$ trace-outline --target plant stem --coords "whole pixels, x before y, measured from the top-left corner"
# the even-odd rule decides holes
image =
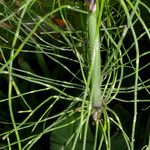
[[[92,10],[89,10],[92,12],[89,12],[88,21],[89,40],[89,46],[88,57],[89,67],[91,78],[91,87],[90,85],[91,91],[90,91],[91,93],[93,105],[93,109],[94,108],[98,109],[101,108],[101,62],[100,51],[99,34],[99,25],[97,24],[98,20],[98,11],[96,7],[96,1],[95,4],[92,3],[91,5],[95,5],[95,7],[93,6],[89,7],[92,8],[96,8]]]

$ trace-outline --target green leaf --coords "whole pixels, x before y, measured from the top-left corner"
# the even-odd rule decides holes
[[[77,114],[72,115],[74,116],[67,117],[64,121],[60,123],[57,127],[60,126],[64,126],[62,125],[66,126],[53,131],[50,138],[50,149],[55,150],[71,150],[74,140],[74,136],[78,128],[79,122],[78,117],[80,116]],[[86,150],[92,150],[94,145],[94,138],[91,131],[90,127],[89,126],[88,131],[86,143]],[[83,145],[83,136],[82,134],[82,138],[77,141],[75,150],[81,150]],[[83,132],[84,130],[84,125],[83,127]],[[75,121],[76,120],[78,121]]]

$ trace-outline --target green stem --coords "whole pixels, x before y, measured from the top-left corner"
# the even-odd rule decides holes
[[[101,106],[101,62],[100,51],[99,34],[99,28],[97,23],[98,19],[98,13],[99,15],[97,8],[96,10],[89,12],[88,21],[89,40],[89,50],[88,54],[89,68],[91,75],[91,93],[93,105],[94,108],[99,109]]]
[[[12,88],[13,84],[12,71],[12,67],[13,61],[11,61],[9,68],[9,80],[8,95],[8,103],[10,115],[11,119],[15,132],[18,145],[18,150],[19,150],[23,149],[21,147],[21,142],[18,130],[16,124],[14,115],[13,110],[12,106],[13,108],[12,101]],[[12,56],[14,52],[14,50],[12,50],[11,55]]]

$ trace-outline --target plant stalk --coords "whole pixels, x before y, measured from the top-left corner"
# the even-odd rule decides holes
[[[98,7],[96,5],[96,1],[91,0],[87,0],[88,10],[89,8],[88,23],[88,31],[89,47],[88,56],[89,72],[91,79],[91,83],[90,87],[91,91],[90,91],[92,98],[93,108],[98,109],[102,108],[101,107],[102,100],[101,99],[101,64],[100,48],[99,33],[98,17],[99,13]]]

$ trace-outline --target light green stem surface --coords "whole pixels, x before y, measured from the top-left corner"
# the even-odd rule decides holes
[[[97,30],[97,12],[95,11],[89,13],[88,21],[89,39],[89,49],[88,56],[89,60],[88,60],[90,65],[89,65],[91,76],[91,94],[93,103],[93,107],[96,108],[100,108],[101,106],[101,66],[100,49],[99,36],[99,32]]]

